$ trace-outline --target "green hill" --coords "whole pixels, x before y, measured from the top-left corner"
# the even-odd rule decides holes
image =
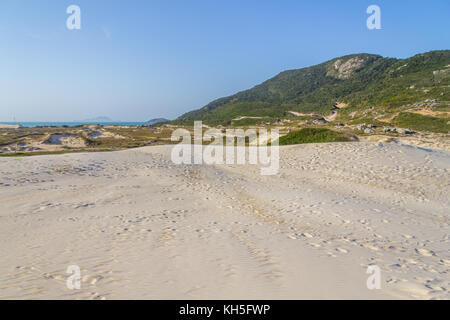
[[[314,113],[325,115],[331,111],[337,103],[343,103],[346,108],[339,111],[338,120],[345,122],[359,122],[392,116],[417,104],[418,106],[426,100],[433,100],[434,106],[443,111],[449,111],[450,91],[450,50],[426,52],[407,59],[385,58],[379,55],[365,54],[355,54],[338,58],[307,68],[285,71],[251,89],[243,91],[231,96],[218,99],[200,109],[186,113],[173,122],[180,124],[190,124],[195,120],[201,120],[211,125],[231,124],[234,119],[245,117],[260,117],[266,121],[271,119],[292,117],[292,112],[305,113]]]

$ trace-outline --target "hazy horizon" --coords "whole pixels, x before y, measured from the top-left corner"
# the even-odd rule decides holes
[[[113,2],[101,0],[94,3],[86,0],[50,1],[43,3],[7,0],[0,3],[0,35],[5,49],[0,51],[0,66],[3,72],[0,78],[0,122],[69,122],[104,116],[116,121],[142,122],[161,117],[173,119],[186,112],[203,106],[215,99],[250,88],[285,70],[310,66],[344,55],[363,52],[398,58],[404,58],[428,51],[447,49],[450,38],[448,31],[450,24],[447,17],[450,7],[449,1],[434,1],[433,5],[425,6],[420,1],[349,1],[344,4],[328,1],[313,4],[299,1],[260,1],[211,3],[207,1],[185,3],[181,1],[161,2],[136,1],[131,5],[124,1]],[[370,30],[366,27],[367,7],[372,4],[380,5],[382,17],[382,30]],[[81,30],[70,30],[66,28],[67,8],[74,3],[81,8]]]

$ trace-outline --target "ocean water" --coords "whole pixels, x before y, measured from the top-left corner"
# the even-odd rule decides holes
[[[110,125],[134,126],[138,126],[147,124],[144,122],[0,122],[0,124],[16,125],[20,125],[23,127],[28,127],[33,128],[31,127],[48,126],[64,126],[73,127],[81,125],[91,124]]]

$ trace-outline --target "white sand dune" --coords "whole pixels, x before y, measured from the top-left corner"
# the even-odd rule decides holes
[[[116,152],[0,159],[0,299],[41,299],[310,299],[363,298],[448,299],[450,287],[449,185],[450,153],[392,144],[360,143],[336,143],[281,147],[280,174],[272,176],[261,176],[258,166],[222,165],[218,166],[174,165],[170,159],[171,146],[149,147]],[[69,265],[81,266],[82,290],[66,289],[67,269]],[[380,266],[382,281],[380,290],[367,290],[367,265]]]
[[[64,146],[72,148],[80,148],[85,146],[85,144],[84,140],[80,137],[76,135],[72,134],[51,134],[48,139],[48,140],[43,143],[46,144]]]
[[[95,131],[88,134],[89,139],[90,138],[96,139],[103,138],[109,138],[120,139],[124,139],[124,137],[113,133],[108,131]]]
[[[16,129],[20,128],[20,125],[6,124],[4,124],[0,123],[0,129]]]

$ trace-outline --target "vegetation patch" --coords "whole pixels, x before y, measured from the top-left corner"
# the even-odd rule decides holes
[[[448,123],[449,119],[437,118],[435,117],[422,115],[414,113],[402,112],[393,120],[394,124],[399,127],[408,128],[419,131],[429,131],[439,133],[448,133],[450,130],[450,126]]]
[[[341,142],[352,141],[351,137],[344,133],[337,132],[329,129],[323,128],[305,128],[300,130],[291,132],[285,136],[284,136],[279,139],[279,145],[289,145],[311,143],[318,143],[337,142]]]
[[[10,153],[6,154],[0,153],[0,157],[23,157],[27,155],[24,153]]]
[[[259,119],[251,118],[246,118],[238,120],[233,120],[232,123],[233,126],[246,126],[259,125],[265,123],[263,122],[271,121],[271,119],[266,117],[267,118],[257,118]]]

